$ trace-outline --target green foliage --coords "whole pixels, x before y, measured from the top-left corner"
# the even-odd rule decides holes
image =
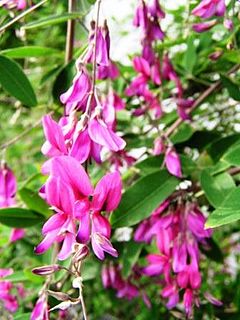
[[[28,79],[22,70],[19,65],[12,60],[4,56],[0,56],[0,83],[5,90],[11,95],[19,100],[25,105],[29,107],[34,107],[37,103],[36,97],[33,89]]]
[[[38,214],[38,213],[31,210],[26,209],[22,208],[8,208],[4,209],[0,209],[0,222],[10,227],[19,228],[26,228],[31,227],[42,222],[43,222],[44,218],[43,216]]]
[[[127,189],[123,195],[122,200],[117,210],[113,212],[110,218],[111,223],[113,228],[119,227],[130,226],[134,225],[146,218],[149,217],[153,210],[157,208],[160,203],[165,200],[168,196],[172,194],[178,184],[178,180],[174,177],[169,175],[166,170],[159,170],[159,171],[145,176],[142,178],[129,188]]]

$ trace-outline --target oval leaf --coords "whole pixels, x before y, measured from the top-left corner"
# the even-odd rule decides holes
[[[57,50],[56,49],[44,47],[34,46],[25,46],[23,47],[19,47],[8,49],[1,51],[1,54],[5,56],[10,58],[19,59],[29,57],[42,57],[51,55],[58,54],[61,52]]]
[[[228,224],[234,222],[238,220],[240,220],[240,209],[239,205],[240,193],[240,188],[234,188],[228,195],[223,202],[209,217],[205,225],[206,228],[213,228]]]
[[[23,188],[18,191],[18,192],[22,200],[26,205],[28,208],[45,216],[48,217],[51,215],[51,210],[50,212],[49,207],[46,203],[37,193],[30,189],[26,188]]]
[[[44,217],[35,212],[34,211],[22,208],[3,208],[5,209],[0,209],[0,223],[1,223],[10,227],[17,228],[25,228],[30,227],[44,221]]]
[[[114,228],[119,227],[131,226],[136,224],[150,216],[153,210],[155,210],[160,204],[163,201],[172,194],[178,184],[178,179],[170,175],[166,170],[162,170],[148,175],[139,180],[124,193],[119,208],[114,212],[112,214],[110,218],[111,223]]]
[[[28,79],[18,64],[12,60],[4,56],[0,55],[0,83],[5,90],[11,95],[22,102],[25,106],[31,107],[36,106],[37,102],[35,94],[31,85]]]

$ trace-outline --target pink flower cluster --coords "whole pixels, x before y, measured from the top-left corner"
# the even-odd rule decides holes
[[[184,203],[178,204],[175,208],[170,205],[170,201],[166,199],[152,214],[150,218],[142,222],[135,231],[134,240],[138,242],[143,242],[150,244],[153,239],[156,239],[157,247],[160,254],[148,254],[147,259],[148,265],[141,271],[146,275],[152,277],[163,275],[164,279],[161,294],[162,297],[168,300],[166,305],[168,309],[174,308],[180,302],[180,293],[183,293],[183,303],[187,316],[192,316],[193,305],[199,306],[199,290],[201,286],[201,275],[199,267],[201,256],[199,248],[199,244],[207,246],[207,240],[212,234],[211,229],[204,229],[204,225],[206,220],[204,216],[195,203]]]
[[[131,275],[127,279],[123,279],[121,272],[121,266],[110,263],[103,266],[101,276],[102,274],[102,281],[104,288],[108,289],[111,288],[117,291],[116,297],[120,298],[124,298],[128,300],[131,300],[137,297],[141,296],[146,306],[150,308],[151,304],[143,288],[140,288],[139,281],[142,276],[140,270],[136,265],[133,269]]]
[[[21,284],[17,286],[15,288],[10,280],[4,280],[4,277],[11,275],[14,271],[11,269],[0,269],[0,301],[2,301],[5,308],[9,311],[13,313],[17,311],[18,307],[18,302],[16,292],[19,296],[20,297],[24,297],[24,290]]]
[[[40,191],[41,195],[53,209],[55,213],[44,225],[42,231],[44,238],[34,251],[38,254],[45,252],[55,241],[63,243],[57,258],[64,260],[71,255],[73,246],[76,242],[83,244],[91,243],[94,252],[99,259],[103,260],[106,252],[115,257],[119,255],[110,242],[111,228],[108,219],[108,214],[117,208],[121,198],[121,179],[118,172],[107,174],[100,180],[94,189],[86,172],[81,164],[91,162],[92,157],[96,162],[101,163],[100,153],[103,147],[113,152],[121,152],[125,146],[125,141],[115,133],[116,121],[115,110],[124,108],[124,104],[113,91],[104,101],[100,101],[95,85],[95,72],[92,78],[87,69],[88,63],[93,63],[93,68],[104,68],[105,76],[114,78],[116,71],[113,64],[109,59],[110,38],[106,21],[102,27],[98,27],[92,22],[89,38],[89,45],[83,57],[79,58],[76,64],[77,68],[77,73],[69,90],[61,95],[61,100],[65,105],[65,116],[57,123],[49,115],[43,116],[43,125],[46,141],[42,147],[42,153],[51,158],[43,165],[42,172],[50,176]],[[77,118],[77,111],[82,113],[80,119]]]
[[[126,144],[120,136],[115,133],[116,125],[116,110],[120,110],[125,107],[124,103],[116,93],[111,91],[105,99],[100,99],[95,86],[95,81],[90,75],[87,68],[88,63],[93,62],[93,56],[96,54],[96,65],[98,73],[102,73],[101,68],[105,68],[106,77],[115,77],[117,71],[108,71],[113,69],[113,64],[109,59],[110,40],[106,22],[103,27],[98,27],[96,31],[93,23],[89,38],[89,46],[83,57],[80,57],[76,63],[77,73],[70,88],[64,93],[60,97],[61,102],[66,105],[65,110],[65,116],[57,123],[48,115],[43,118],[43,124],[46,141],[42,148],[43,154],[52,157],[62,155],[69,155],[75,158],[81,163],[94,159],[97,163],[101,163],[101,150],[104,148],[109,151],[116,152],[123,150]],[[78,111],[82,113],[79,120],[77,116]],[[96,42],[96,52],[94,51],[94,42]]]
[[[181,118],[185,119],[189,118],[188,113],[185,111],[193,105],[193,99],[185,99],[183,95],[183,88],[180,80],[169,58],[168,54],[164,54],[161,62],[160,58],[154,53],[153,46],[156,41],[164,39],[164,34],[161,29],[159,24],[160,20],[165,17],[165,15],[160,6],[158,0],[154,0],[148,5],[142,0],[140,1],[136,11],[134,19],[134,25],[141,28],[143,32],[142,47],[143,45],[142,56],[133,58],[133,63],[134,69],[138,74],[127,88],[126,93],[127,96],[137,96],[139,99],[140,107],[134,111],[134,115],[139,116],[144,114],[150,110],[154,110],[154,117],[157,118],[161,117],[162,113],[160,98],[159,94],[155,94],[149,89],[153,84],[156,88],[162,85],[163,81],[172,81],[175,83],[176,91],[176,96],[174,96],[177,106],[178,113]]]
[[[199,5],[196,6],[192,12],[194,15],[199,17],[203,19],[207,19],[215,17],[222,17],[224,16],[226,11],[226,7],[225,0],[202,0]],[[213,20],[209,20],[195,24],[193,26],[193,30],[200,33],[206,31],[210,29],[217,24],[217,20],[215,19],[211,19]],[[232,21],[228,19],[226,19],[224,25],[226,25],[226,28],[230,30],[232,29]]]
[[[59,156],[51,159],[44,164],[42,173],[50,175],[47,181],[41,190],[41,194],[56,212],[44,225],[42,231],[45,239],[36,247],[35,251],[38,255],[44,252],[56,241],[62,243],[62,247],[58,255],[59,260],[64,260],[71,255],[73,246],[76,242],[84,244],[91,242],[93,250],[96,255],[100,260],[104,259],[104,252],[107,252],[113,256],[117,257],[117,252],[112,246],[110,242],[111,228],[108,219],[103,215],[103,211],[108,213],[117,208],[121,198],[121,179],[118,172],[112,173],[105,175],[98,183],[94,190],[86,172],[78,161],[72,157],[68,156]]]
[[[24,10],[27,6],[27,1],[25,0],[0,0],[0,7],[3,6],[7,8],[7,9],[11,9],[16,8],[18,10]]]
[[[15,201],[15,196],[17,189],[17,182],[12,170],[10,169],[4,161],[2,161],[0,171],[0,208],[5,208],[15,206],[16,202]],[[13,228],[10,237],[10,242],[14,242],[24,237],[25,233],[24,229],[19,229]]]

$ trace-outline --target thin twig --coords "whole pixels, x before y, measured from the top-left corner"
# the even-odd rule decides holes
[[[4,32],[8,28],[16,22],[18,21],[27,15],[35,10],[39,7],[47,2],[49,0],[43,0],[37,4],[36,5],[31,7],[20,14],[0,28],[0,34]]]
[[[216,90],[221,86],[221,81],[219,81],[213,84],[196,99],[193,105],[187,112],[189,114],[198,106],[209,96]],[[178,118],[167,130],[165,134],[165,137],[169,137],[179,126],[179,125],[183,123],[185,121],[181,118]],[[236,65],[227,73],[228,75],[236,71],[240,68],[240,65]]]
[[[66,64],[72,60],[73,56],[74,41],[75,27],[75,20],[73,19],[69,19],[67,23],[67,35],[66,40],[65,59],[65,64]],[[68,0],[68,13],[72,13],[75,9],[75,1],[77,0]]]
[[[32,125],[30,126],[18,135],[16,136],[12,139],[4,143],[0,146],[0,150],[1,150],[5,149],[19,141],[20,139],[26,135],[32,130],[40,125],[42,121],[42,118],[41,118]],[[53,111],[48,114],[48,115],[52,115],[53,113]]]

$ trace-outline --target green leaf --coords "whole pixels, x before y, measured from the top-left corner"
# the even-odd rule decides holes
[[[123,265],[122,274],[124,278],[127,278],[130,274],[133,266],[134,266],[138,259],[140,254],[143,247],[143,244],[132,241],[130,241],[124,245],[124,248],[122,256]]]
[[[51,210],[49,210],[49,206],[47,204],[37,193],[30,189],[26,188],[23,188],[18,191],[18,192],[22,200],[26,205],[28,208],[45,216],[48,217],[51,215]]]
[[[10,227],[19,228],[25,228],[30,227],[44,221],[44,217],[35,212],[34,211],[22,208],[18,208],[12,207],[14,208],[8,208],[0,209],[0,223],[4,224]]]
[[[51,48],[46,47],[32,46],[26,46],[22,47],[18,47],[4,50],[0,52],[3,55],[9,58],[18,59],[30,57],[46,57],[50,55],[59,54],[60,52],[59,50]]]
[[[99,275],[100,270],[99,269],[100,265],[96,263],[96,261],[91,260],[87,260],[83,265],[83,267],[81,275],[83,279],[83,281],[86,281],[91,280],[95,278]]]
[[[224,259],[224,256],[221,250],[221,249],[217,243],[213,238],[207,238],[209,239],[205,239],[205,243],[204,244],[200,244],[200,248],[203,253],[210,259],[214,261],[219,263],[223,263]]]
[[[240,134],[235,134],[230,136],[229,136],[217,139],[218,140],[213,141],[206,149],[209,154],[214,161],[217,162],[233,145],[239,142],[240,142]]]
[[[240,166],[240,144],[238,144],[229,149],[227,153],[223,156],[223,160],[224,160],[231,164],[231,165]]]
[[[65,66],[61,69],[57,76],[53,85],[52,93],[55,100],[59,102],[59,98],[61,94],[65,92],[71,86],[72,82],[72,80],[76,72],[75,63],[74,59],[73,61],[71,61]]]
[[[187,49],[184,55],[183,62],[184,67],[187,72],[187,74],[192,75],[193,73],[193,69],[196,63],[197,59],[196,48],[194,44],[194,38],[195,37],[191,36],[188,38],[187,45]]]
[[[204,170],[201,175],[200,181],[202,189],[203,189],[207,198],[211,205],[215,206],[216,207],[220,206],[224,199],[232,190],[235,186],[234,180],[232,178],[229,174],[225,172],[219,174],[215,176],[213,176],[206,170]]]
[[[46,27],[61,23],[68,21],[66,20],[78,19],[83,17],[84,16],[80,13],[78,12],[74,12],[72,13],[68,13],[57,15],[52,15],[42,19],[32,22],[29,23],[22,27],[22,28],[26,30],[42,27]]]
[[[161,155],[159,156],[151,156],[136,164],[135,167],[140,170],[140,175],[147,175],[156,171],[159,171],[163,163],[163,156]]]
[[[238,101],[240,101],[240,90],[239,85],[234,82],[233,81],[232,79],[223,75],[221,75],[221,80],[224,86],[227,89],[230,96],[231,97],[235,100]]]
[[[117,210],[113,212],[110,218],[111,223],[114,228],[120,227],[131,226],[136,224],[150,216],[153,210],[155,210],[166,198],[172,194],[178,184],[178,179],[171,175],[165,170],[161,170],[150,174],[137,181],[137,182],[128,189],[127,189],[123,195],[122,200]]]
[[[6,57],[0,55],[0,83],[5,90],[11,95],[19,100],[25,105],[29,107],[36,106],[37,102],[35,94],[31,85],[28,79],[18,64],[12,60]]]
[[[205,225],[206,228],[213,228],[235,222],[240,219],[240,208],[239,204],[240,194],[240,188],[234,188],[227,196],[222,203],[216,210],[212,212],[207,221]]]
[[[178,144],[188,140],[190,139],[194,132],[192,126],[187,123],[183,123],[178,129],[176,133],[172,136],[171,140],[174,144]]]

